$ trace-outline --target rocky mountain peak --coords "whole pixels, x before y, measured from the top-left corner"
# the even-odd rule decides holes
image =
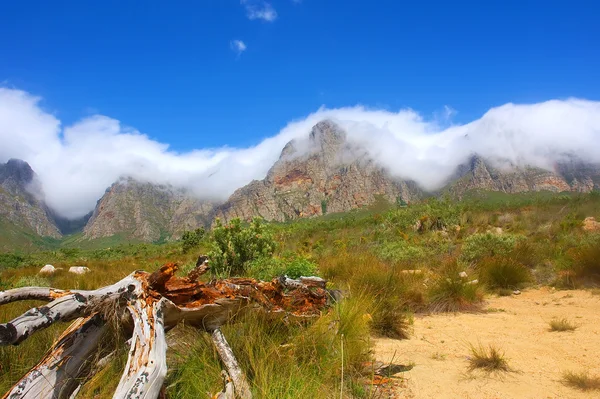
[[[216,216],[228,221],[236,216],[246,220],[259,215],[268,220],[284,221],[301,217],[308,217],[321,215],[331,212],[342,212],[372,204],[382,197],[391,203],[400,199],[410,202],[420,197],[421,193],[414,183],[394,179],[372,161],[364,151],[357,150],[348,143],[346,132],[338,125],[330,120],[324,120],[315,125],[304,140],[291,141],[283,149],[281,158],[276,162],[262,181],[254,181],[234,193],[226,203],[216,209]]]
[[[19,229],[31,230],[42,236],[60,237],[60,233],[50,214],[48,209],[41,198],[41,188],[33,170],[27,162],[17,159],[11,159],[5,164],[0,164],[0,219],[6,220]],[[36,196],[32,195],[32,191],[36,191]]]
[[[311,143],[324,149],[329,148],[338,147],[346,143],[346,132],[341,127],[331,120],[324,120],[317,123],[312,129],[309,135],[309,139]]]
[[[33,181],[35,175],[33,170],[28,163],[22,160],[18,159],[10,159],[6,164],[2,165],[0,163],[0,184],[2,184],[9,180],[10,180],[14,183],[24,187],[29,184]]]

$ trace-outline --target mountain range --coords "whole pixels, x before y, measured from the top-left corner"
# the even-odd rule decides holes
[[[181,188],[138,181],[126,176],[111,185],[100,199],[92,213],[78,220],[68,220],[59,216],[45,204],[43,190],[33,170],[25,161],[13,159],[0,166],[0,248],[5,250],[19,238],[33,241],[37,238],[58,239],[65,235],[80,231],[83,239],[90,240],[115,236],[123,239],[153,242],[177,238],[185,231],[201,227],[210,227],[217,217],[225,221],[238,217],[246,221],[258,215],[266,220],[282,222],[295,219],[345,211],[368,206],[382,199],[391,203],[410,203],[431,195],[447,193],[459,198],[471,190],[499,191],[509,193],[536,191],[561,192],[565,191],[586,192],[600,189],[600,165],[587,164],[572,157],[549,170],[528,166],[523,167],[511,166],[495,167],[493,163],[475,154],[463,164],[457,167],[455,173],[438,192],[432,193],[422,189],[416,182],[395,177],[371,158],[365,149],[350,142],[345,131],[332,121],[324,120],[314,126],[305,141],[293,140],[284,147],[280,156],[262,180],[255,180],[237,190],[225,201],[204,200]]]

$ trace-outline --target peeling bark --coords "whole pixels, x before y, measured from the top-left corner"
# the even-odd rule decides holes
[[[47,327],[57,321],[69,321],[77,319],[65,332],[46,356],[6,394],[4,398],[68,398],[75,393],[89,368],[88,361],[97,349],[102,335],[106,330],[107,308],[129,313],[133,327],[128,361],[114,396],[118,398],[156,399],[159,395],[167,372],[165,332],[182,322],[211,333],[216,347],[231,380],[221,394],[230,395],[232,386],[238,398],[251,399],[249,385],[219,327],[234,320],[241,312],[252,309],[259,309],[278,316],[303,319],[316,317],[327,305],[330,297],[325,280],[315,277],[305,277],[295,280],[283,277],[267,282],[246,278],[235,278],[202,282],[197,279],[209,269],[205,257],[187,277],[176,277],[177,265],[167,264],[153,274],[137,271],[113,285],[90,291],[75,291],[36,287],[28,287],[0,292],[0,304],[32,299],[49,301],[47,305],[31,309],[8,323],[0,324],[0,345],[17,345],[35,332]]]
[[[97,349],[105,328],[103,321],[98,315],[76,320],[61,336],[52,348],[37,365],[33,368],[4,395],[2,399],[35,398],[45,399],[68,398],[79,386],[79,380],[85,373],[86,369],[92,366],[93,354]]]

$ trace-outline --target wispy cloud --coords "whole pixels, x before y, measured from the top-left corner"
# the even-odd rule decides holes
[[[360,106],[332,109],[322,108],[304,118],[291,122],[280,131],[252,147],[244,148],[190,149],[186,152],[175,152],[165,143],[158,142],[110,117],[94,115],[67,126],[40,106],[40,98],[24,91],[0,87],[0,163],[12,157],[26,160],[39,175],[49,205],[65,217],[80,217],[92,209],[107,187],[121,177],[132,177],[140,181],[186,188],[202,197],[224,199],[236,189],[255,179],[262,179],[279,156],[286,143],[293,139],[306,140],[313,125],[326,118],[336,121],[347,131],[349,140],[363,146],[375,161],[400,178],[411,179],[428,189],[439,188],[471,154],[477,153],[486,158],[550,169],[567,154],[573,154],[587,162],[600,162],[600,102],[575,99],[555,100],[534,104],[508,104],[491,109],[480,118],[468,123],[446,127],[435,117],[426,117],[411,109],[403,109],[396,112],[365,108]]]
[[[241,0],[241,4],[245,7],[247,16],[250,20],[254,20],[258,19],[263,20],[268,22],[272,22],[276,20],[278,15],[275,9],[268,3],[262,0]]]
[[[230,41],[230,46],[231,50],[235,52],[238,57],[245,51],[246,51],[247,47],[245,43],[241,40],[234,40]]]

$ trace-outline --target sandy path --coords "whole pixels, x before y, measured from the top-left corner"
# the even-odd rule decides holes
[[[600,391],[582,392],[563,385],[560,381],[563,371],[589,371],[595,375],[600,375],[600,295],[593,295],[587,291],[554,291],[544,288],[524,292],[518,296],[495,298],[489,298],[486,307],[487,313],[423,316],[416,317],[414,324],[414,333],[410,340],[377,339],[375,345],[377,360],[405,364],[412,361],[415,365],[411,371],[402,374],[406,379],[406,388],[401,389],[399,397],[420,398],[550,399],[559,398],[600,398]],[[493,344],[503,349],[514,372],[491,375],[479,372],[467,372],[469,344]],[[565,317],[579,326],[574,332],[549,332],[548,322],[556,317],[561,318]]]

